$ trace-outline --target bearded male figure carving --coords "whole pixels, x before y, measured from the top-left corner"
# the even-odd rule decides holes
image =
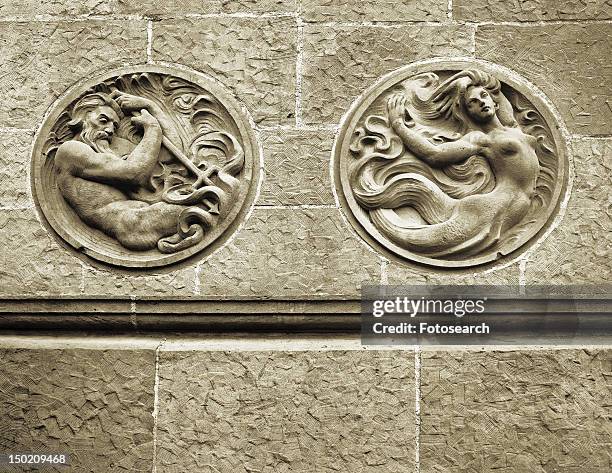
[[[544,128],[530,126],[530,122],[537,122],[535,111],[513,106],[502,91],[500,81],[492,75],[476,69],[468,69],[457,73],[442,82],[435,73],[423,73],[405,81],[386,97],[386,116],[370,115],[356,131],[350,149],[356,159],[349,168],[349,177],[356,201],[368,211],[370,219],[379,232],[400,247],[430,258],[464,258],[497,248],[503,241],[515,237],[534,220],[530,218],[550,197],[554,163],[548,167],[546,160],[555,155],[543,145],[547,139]]]
[[[75,138],[64,143],[58,148],[55,160],[58,172],[58,186],[63,196],[84,222],[115,238],[125,247],[132,250],[148,250],[156,247],[160,239],[176,233],[178,217],[185,207],[161,202],[150,204],[129,198],[127,191],[137,192],[138,188],[146,185],[157,162],[161,147],[163,132],[172,137],[172,127],[168,125],[164,113],[149,100],[116,91],[112,96],[102,93],[96,93],[84,96],[74,107],[69,125],[76,133]],[[142,140],[136,146],[127,140],[115,136],[123,110],[135,112],[131,122],[143,128]]]

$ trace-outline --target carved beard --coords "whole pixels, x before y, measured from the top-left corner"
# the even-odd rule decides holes
[[[82,130],[79,136],[80,140],[99,153],[108,153],[115,154],[110,147],[110,141],[112,138],[108,136],[103,130],[97,130],[87,122],[84,122]]]

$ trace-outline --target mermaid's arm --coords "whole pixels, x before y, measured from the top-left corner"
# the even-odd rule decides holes
[[[432,166],[441,167],[460,162],[468,158],[481,152],[482,148],[465,139],[461,139],[453,142],[443,143],[438,145],[432,144],[429,140],[407,127],[404,121],[404,117],[406,113],[405,102],[405,97],[401,96],[395,96],[390,98],[387,105],[389,114],[389,120],[393,129],[402,140],[405,146],[418,157]]]
[[[467,140],[461,139],[456,141],[434,145],[428,140],[412,130],[405,125],[402,119],[397,119],[391,124],[394,130],[400,137],[404,143],[416,156],[425,161],[432,166],[441,167],[461,162],[474,155],[478,154],[482,151],[480,146],[475,145]]]

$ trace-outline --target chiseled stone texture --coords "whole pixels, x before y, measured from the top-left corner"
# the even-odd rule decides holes
[[[121,2],[120,9],[125,12],[136,14],[181,16],[187,14],[220,14],[243,13],[289,13],[296,10],[295,0],[194,0],[190,1],[180,0],[146,0],[143,2],[135,2],[123,0],[118,0]]]
[[[0,16],[11,16],[30,17],[36,15],[95,15],[118,14],[151,15],[213,14],[226,13],[288,13],[296,10],[295,0],[199,0],[195,1],[175,0],[144,0],[137,2],[126,0],[81,0],[77,2],[70,0],[10,0],[8,4],[0,3]]]
[[[612,110],[609,104],[612,100],[609,93],[612,89],[612,65],[608,59],[610,46],[612,39],[612,24],[562,24],[564,25],[524,26],[486,26],[478,27],[476,35],[476,56],[501,64],[515,70],[540,88],[554,103],[562,115],[570,131],[585,135],[610,133],[609,125],[612,121]]]
[[[425,473],[463,472],[468,473],[608,473],[612,468],[612,426],[609,409],[612,393],[612,351],[552,350],[548,351],[480,352],[424,352],[421,367],[421,424],[420,447],[421,471]]]
[[[413,352],[397,351],[345,351],[301,352],[273,351],[263,352],[161,352],[157,457],[157,473],[201,471],[243,473],[325,473],[340,472],[363,473],[392,473],[413,471],[415,435]]]
[[[548,0],[453,0],[453,17],[458,20],[473,21],[535,21],[558,20],[602,20],[612,18],[612,5],[610,0],[572,0],[568,1]]]
[[[518,285],[519,281],[519,268],[517,263],[485,273],[486,269],[476,267],[465,269],[446,270],[442,269],[434,270],[425,266],[405,265],[395,263],[390,263],[386,269],[388,285],[419,285],[423,284],[446,285]]]
[[[311,124],[337,124],[354,99],[383,75],[399,68],[415,60],[439,56],[470,55],[470,29],[466,26],[431,26],[409,25],[399,27],[387,28],[373,26],[328,26],[311,24],[305,26],[302,97],[303,101],[304,122]]]
[[[0,451],[26,453],[70,453],[70,471],[98,473],[103,472],[150,472],[153,453],[153,391],[155,372],[155,351],[128,350],[130,351],[2,349],[0,353],[0,409]],[[35,468],[26,471],[41,471]],[[52,471],[67,471],[63,468]]]
[[[270,298],[288,297],[341,298],[359,296],[362,282],[378,283],[380,276],[380,259],[352,234],[336,209],[260,209],[255,210],[235,239],[223,249],[201,265],[199,276],[201,294],[212,296]]]
[[[361,1],[347,0],[302,0],[302,12],[306,21],[334,22],[341,21],[440,21],[446,19],[448,0],[365,0]]]
[[[257,205],[317,205],[334,204],[329,173],[329,164],[333,143],[333,131],[325,131],[279,130],[281,131],[265,131],[262,138],[265,160],[265,177]]]
[[[585,139],[574,142],[574,163],[576,176],[570,200],[563,221],[531,255],[526,266],[526,284],[610,284],[612,280],[612,261],[610,257],[612,253],[612,139]]]
[[[128,271],[123,271],[87,268],[84,274],[83,292],[84,296],[105,296],[112,295],[116,297],[127,296],[141,296],[162,299],[168,297],[193,297],[195,285],[195,266],[189,266],[184,268],[173,267],[161,273],[132,273]]]
[[[124,0],[82,0],[78,1],[70,0],[10,0],[0,3],[0,17],[20,16],[21,17],[31,17],[37,15],[60,15],[64,16],[75,15],[102,15],[106,14],[117,13],[121,11],[121,5],[124,4]]]
[[[298,2],[303,0],[221,0],[217,0],[220,4],[220,13],[292,13],[296,11]]]
[[[52,295],[56,296],[78,294],[80,290],[80,285],[82,270],[78,258],[60,246],[44,227],[40,224],[32,208],[19,210],[0,210],[0,235],[2,235],[2,251],[0,251],[0,295],[18,295],[22,296],[39,295]]]
[[[296,29],[295,18],[215,18],[195,19],[189,18],[179,20],[156,22],[153,28],[153,57],[158,60],[181,63],[211,75],[233,91],[239,100],[246,105],[256,122],[267,125],[272,125],[293,122],[295,113]]]
[[[0,32],[0,97],[0,126],[31,128],[38,122],[49,105],[62,93],[78,79],[89,77],[103,68],[146,61],[146,21],[110,21],[101,21],[1,23]]]
[[[33,204],[32,203],[29,190],[29,184],[27,180],[27,167],[29,160],[29,154],[32,138],[32,134],[24,131],[18,131],[4,132],[0,131],[0,207],[21,207]]]

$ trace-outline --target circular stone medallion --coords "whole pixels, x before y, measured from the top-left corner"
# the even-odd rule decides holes
[[[76,250],[104,263],[133,268],[159,267],[183,260],[203,250],[218,247],[237,226],[253,201],[256,187],[259,151],[247,113],[225,89],[213,80],[195,72],[161,66],[145,65],[115,70],[73,87],[54,104],[40,129],[33,149],[31,173],[35,202],[53,231]]]
[[[504,69],[483,61],[467,60],[433,60],[411,65],[388,75],[368,90],[353,106],[345,118],[334,148],[335,184],[344,210],[359,233],[376,248],[396,258],[442,267],[466,267],[492,262],[523,248],[546,227],[553,217],[566,186],[567,172],[567,151],[557,121],[539,92],[523,79]]]

